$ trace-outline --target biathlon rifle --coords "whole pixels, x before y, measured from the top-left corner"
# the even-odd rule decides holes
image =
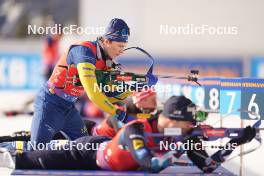
[[[102,79],[105,81],[103,82],[114,84],[123,82],[134,81],[138,83],[148,83],[148,81],[146,75],[147,74],[140,74],[129,72],[123,72],[121,69],[120,64],[116,64],[116,69],[107,71],[100,70],[96,70],[97,81],[98,80]],[[191,70],[190,73],[190,75],[184,77],[179,77],[171,75],[167,76],[163,75],[154,75],[159,78],[178,79],[190,81],[194,82],[200,86],[202,85],[198,82],[198,77],[199,71],[197,70]],[[148,52],[143,49],[139,47],[130,47],[123,50],[126,51],[131,49],[135,49],[140,51],[143,53],[148,56],[148,57],[151,61],[151,63],[148,69],[147,73],[151,73],[152,75],[154,64],[154,59]]]

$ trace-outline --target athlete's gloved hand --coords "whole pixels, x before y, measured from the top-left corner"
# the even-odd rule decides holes
[[[232,143],[236,143],[238,145],[244,144],[251,141],[256,135],[256,129],[250,126],[247,126],[242,132],[242,136],[238,138],[233,139],[229,142]]]
[[[173,161],[174,161],[176,152],[175,151],[171,151],[169,152],[164,155],[160,157],[152,157],[151,162],[151,170],[154,172],[158,172],[166,168],[171,165],[172,165]]]
[[[114,118],[115,118],[119,121],[123,122],[126,118],[126,114],[127,115],[125,111],[118,109],[116,111],[116,115],[115,113]]]
[[[130,115],[129,116],[126,112],[119,109],[117,109],[115,116],[114,114],[114,118],[115,118],[119,121],[125,123],[127,123],[131,121],[136,119],[137,118]]]
[[[188,157],[192,162],[195,165],[201,170],[206,173],[210,173],[214,171],[219,165],[219,163],[215,161],[215,160],[208,156],[207,152],[204,150],[187,150],[187,155]]]
[[[146,84],[150,87],[154,85],[156,85],[157,81],[158,83],[158,78],[150,72],[148,72],[146,76],[148,83]]]

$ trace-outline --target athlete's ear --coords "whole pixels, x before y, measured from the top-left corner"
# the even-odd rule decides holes
[[[105,47],[109,47],[109,45],[113,42],[109,40],[104,38],[103,40],[103,44]]]

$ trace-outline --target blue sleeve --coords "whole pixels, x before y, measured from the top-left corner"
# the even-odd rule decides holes
[[[92,50],[86,47],[82,46],[73,46],[70,50],[67,59],[67,64],[72,64],[76,65],[80,63],[90,63],[94,65],[96,64],[96,60],[95,56],[92,51]]]

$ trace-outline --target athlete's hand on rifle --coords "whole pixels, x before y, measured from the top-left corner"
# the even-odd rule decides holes
[[[119,122],[126,123],[130,122],[131,121],[136,119],[137,118],[130,115],[128,115],[125,111],[118,109],[117,108],[116,115],[115,113],[114,118],[116,118]]]
[[[242,136],[231,140],[230,143],[236,143],[238,145],[244,144],[251,141],[256,135],[256,129],[250,126],[247,126],[246,128],[241,131],[242,132]]]
[[[203,145],[202,141],[199,137],[193,136],[188,139],[189,141],[199,147],[195,147],[195,148],[191,150],[187,150],[187,154],[188,158],[192,161],[192,163],[204,172],[206,173],[210,173],[214,171],[219,165],[219,163],[214,160],[210,157],[208,155],[206,151],[204,150],[202,145]]]

